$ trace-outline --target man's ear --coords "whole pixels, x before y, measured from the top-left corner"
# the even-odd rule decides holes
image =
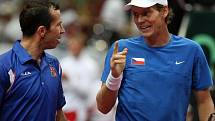
[[[38,35],[42,38],[44,38],[47,31],[46,27],[44,26],[39,26],[37,30]]]
[[[167,17],[169,13],[169,9],[168,6],[164,6],[162,11],[164,19],[165,18]]]

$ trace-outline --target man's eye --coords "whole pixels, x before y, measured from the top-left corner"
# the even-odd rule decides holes
[[[149,16],[150,14],[150,12],[146,11],[148,12],[145,12],[141,15],[145,16]]]

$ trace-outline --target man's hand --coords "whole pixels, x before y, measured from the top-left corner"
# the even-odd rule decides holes
[[[126,61],[126,57],[128,50],[127,48],[124,48],[122,52],[118,52],[118,41],[116,41],[114,45],[114,49],[113,54],[111,58],[110,64],[111,68],[112,76],[115,78],[119,77],[120,75],[123,71],[125,67]]]

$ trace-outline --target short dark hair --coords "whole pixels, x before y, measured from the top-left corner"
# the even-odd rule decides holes
[[[171,7],[170,9],[169,7],[169,12],[167,18],[166,16],[165,21],[167,24],[171,23],[172,17],[173,19],[174,14]],[[154,5],[155,9],[157,9],[158,11],[162,11],[164,7],[164,6],[160,4],[156,4]]]
[[[19,19],[21,30],[23,34],[23,36],[32,36],[36,31],[39,26],[44,26],[48,29],[50,28],[50,24],[52,20],[52,17],[50,13],[50,9],[58,10],[60,9],[58,4],[50,1],[48,0],[26,0],[26,3],[25,1],[23,9],[20,14]]]

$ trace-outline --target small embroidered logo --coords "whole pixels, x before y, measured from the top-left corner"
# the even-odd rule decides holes
[[[28,72],[21,73],[21,76],[24,76],[31,75],[31,72],[27,71]]]
[[[50,70],[52,78],[53,77],[57,77],[57,74],[55,68],[50,65]]]
[[[178,65],[184,63],[186,61],[176,61],[175,64]]]

